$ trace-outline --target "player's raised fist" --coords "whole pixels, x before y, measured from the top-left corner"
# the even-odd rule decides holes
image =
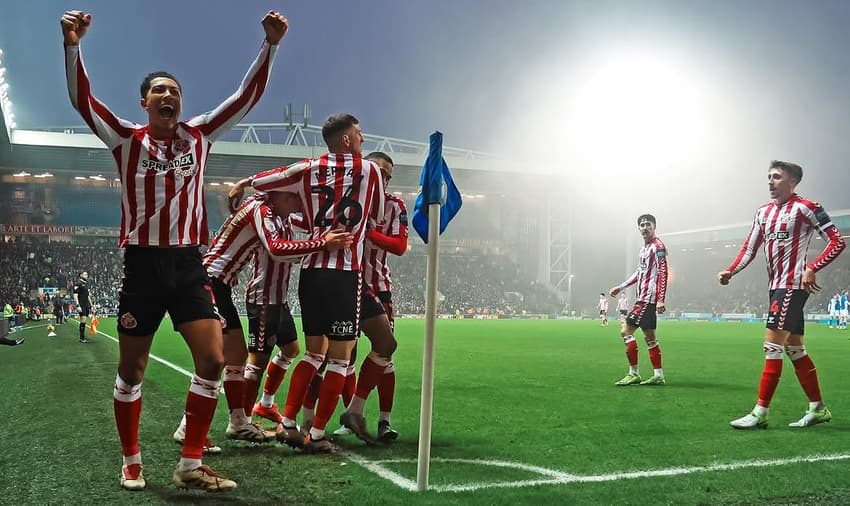
[[[288,19],[280,13],[276,11],[269,11],[264,17],[261,22],[266,34],[266,40],[273,45],[278,44],[285,35],[288,30]]]
[[[720,284],[723,285],[728,285],[731,279],[732,275],[733,274],[729,271],[721,271],[718,275],[718,279]]]
[[[91,15],[82,11],[74,10],[64,12],[60,22],[62,28],[65,45],[78,45],[82,37],[84,36],[91,24],[92,19]]]

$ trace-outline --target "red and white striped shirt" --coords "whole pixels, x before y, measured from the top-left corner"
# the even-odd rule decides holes
[[[332,230],[343,230],[352,234],[354,241],[350,248],[328,251],[322,251],[304,258],[301,267],[358,271],[362,270],[364,242],[367,220],[382,223],[384,214],[384,188],[379,169],[373,162],[349,153],[328,153],[316,159],[308,159],[286,167],[282,167],[263,172],[252,177],[252,186],[259,191],[285,191],[298,194],[302,199],[304,225],[312,239],[319,239]]]
[[[264,41],[260,52],[237,90],[214,110],[179,123],[175,138],[162,140],[151,138],[148,125],[140,125],[117,117],[91,93],[89,80],[84,68],[79,46],[71,45],[65,47],[67,85],[71,101],[91,129],[111,150],[117,166],[122,188],[119,247],[130,245],[159,247],[208,244],[209,235],[203,188],[204,174],[212,143],[239,122],[259,100],[266,86],[277,46]]]
[[[224,223],[203,258],[203,262],[209,276],[220,280],[227,285],[234,286],[237,282],[238,274],[252,258],[268,256],[278,262],[299,262],[301,257],[324,249],[326,243],[325,239],[298,241],[292,241],[293,235],[288,219],[282,219],[275,215],[271,207],[262,195],[256,195],[243,203]],[[253,300],[249,297],[248,301],[262,300],[262,293],[258,293]],[[269,298],[281,295],[270,290],[268,294]],[[286,288],[282,287],[283,292],[281,302],[285,300]],[[267,277],[273,278],[273,273],[266,273]],[[258,277],[256,264],[254,278]],[[255,290],[263,290],[254,286]],[[248,292],[253,288],[249,285]]]
[[[654,304],[664,304],[666,299],[667,281],[668,274],[667,255],[666,247],[658,237],[644,245],[640,251],[638,268],[632,276],[619,286],[620,290],[637,283],[637,290],[636,301]]]
[[[402,199],[390,194],[385,194],[384,221],[368,231],[364,248],[365,262],[363,266],[363,280],[376,292],[390,292],[392,288],[392,281],[390,275],[390,270],[387,264],[387,254],[391,253],[400,256],[406,251],[408,238],[408,224],[406,206]]]
[[[794,194],[786,203],[780,205],[773,201],[763,205],[757,210],[752,227],[738,255],[727,270],[736,274],[745,268],[755,257],[758,247],[763,244],[767,267],[770,289],[802,289],[802,276],[807,267],[816,272],[830,263],[847,247],[839,231],[823,208],[817,203]],[[828,243],[825,249],[814,261],[807,265],[807,252],[815,231]]]
[[[293,257],[288,260],[279,260],[272,256],[264,250],[258,249],[253,253],[253,263],[252,276],[246,288],[246,302],[261,305],[267,304],[277,305],[286,303],[293,263],[300,262],[301,257]],[[282,220],[281,224],[285,240],[292,240],[292,229],[288,220]]]

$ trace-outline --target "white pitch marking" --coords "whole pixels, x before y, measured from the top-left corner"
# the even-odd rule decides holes
[[[153,354],[149,354],[150,358],[180,373],[186,376],[191,379],[193,377],[193,373],[173,363],[159,357]],[[117,343],[119,343],[118,339],[99,330],[96,330],[96,333],[104,336],[112,340]]]
[[[666,468],[654,470],[618,472],[598,475],[574,475],[551,469],[519,463],[493,460],[437,458],[432,458],[431,462],[469,464],[518,469],[530,472],[536,472],[550,478],[544,479],[481,483],[438,485],[429,485],[429,491],[442,492],[462,492],[493,488],[516,488],[543,485],[558,485],[570,483],[590,483],[654,477],[665,477],[706,472],[733,470],[745,468],[775,466],[806,462],[837,461],[850,459],[850,454],[834,454],[830,455],[818,455],[767,460],[754,460],[689,467]],[[413,492],[417,490],[416,482],[386,468],[383,464],[400,463],[416,463],[417,459],[391,459],[372,461],[352,452],[341,452],[350,460],[401,488]],[[192,373],[164,359],[150,353],[150,358],[188,377],[192,378]],[[97,333],[117,342],[117,338],[98,330]]]
[[[559,485],[571,483],[593,483],[615,481],[629,479],[676,476],[704,472],[715,472],[747,468],[777,466],[797,463],[848,460],[850,454],[832,454],[830,455],[817,455],[764,460],[750,460],[699,466],[666,468],[653,470],[616,472],[597,475],[573,475],[549,469],[513,462],[466,459],[432,458],[432,462],[471,464],[521,469],[526,471],[535,472],[550,476],[548,479],[537,479],[503,482],[487,482],[463,484],[431,485],[428,489],[437,492],[464,492],[492,488],[516,488],[543,485]],[[406,482],[413,482],[384,468],[384,475],[378,474],[400,487],[409,490],[407,483],[398,483],[389,476],[396,476]],[[371,462],[374,467],[381,467],[388,463],[417,463],[416,459],[390,459]]]

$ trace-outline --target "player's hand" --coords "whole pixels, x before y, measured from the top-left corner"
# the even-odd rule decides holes
[[[77,10],[71,10],[64,13],[60,21],[64,38],[64,45],[79,45],[80,39],[84,36],[91,24],[92,18],[90,14]]]
[[[272,45],[278,44],[288,31],[288,19],[280,13],[276,11],[269,11],[264,17],[261,22],[266,34],[266,40]]]
[[[817,284],[815,271],[811,270],[810,268],[806,268],[803,274],[802,279],[802,285],[804,290],[810,294],[815,292],[820,291],[821,287]]]
[[[732,277],[732,275],[731,271],[725,270],[720,272],[719,272],[717,276],[719,281],[721,285],[728,285]]]
[[[614,287],[609,290],[610,297],[616,297],[620,292],[621,291],[619,287]]]
[[[250,184],[250,179],[242,179],[233,186],[228,192],[228,208],[231,213],[235,212],[238,208],[242,200],[244,193],[244,188]]]
[[[658,303],[656,307],[656,310],[657,314],[664,314],[666,311],[666,307],[664,303]]]
[[[326,241],[325,249],[329,251],[333,251],[350,247],[353,244],[354,238],[351,233],[340,230],[335,230],[327,233],[324,237]]]

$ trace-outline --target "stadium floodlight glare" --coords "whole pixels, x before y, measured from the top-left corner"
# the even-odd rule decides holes
[[[46,178],[53,177],[53,174],[49,173],[50,172],[47,172],[33,176],[36,178]]]
[[[29,176],[32,174],[30,173],[22,170],[21,172],[13,174],[14,177],[24,177]]]
[[[74,180],[86,180],[87,178],[83,176],[75,176]]]
[[[216,182],[211,182],[210,185],[213,186],[220,186],[220,183]]]
[[[227,186],[234,186],[235,183],[229,181],[225,181],[223,184]]]

